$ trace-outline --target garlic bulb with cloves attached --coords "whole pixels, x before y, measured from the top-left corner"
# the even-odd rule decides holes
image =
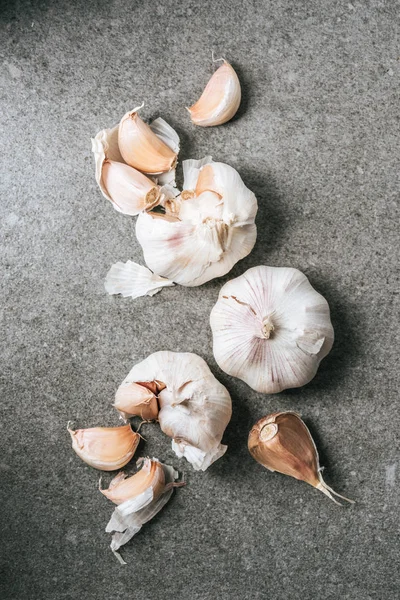
[[[162,431],[172,438],[172,447],[178,457],[184,456],[193,466],[195,470],[206,470],[211,464],[225,453],[227,446],[221,444],[222,436],[231,417],[232,409],[230,395],[224,386],[215,378],[204,360],[195,354],[161,351],[153,354],[132,368],[121,387],[140,382],[140,385],[155,383],[158,391],[157,396],[159,407],[158,420]]]
[[[72,446],[75,451],[82,460],[94,468],[106,471],[110,471],[122,468],[130,461],[134,454],[138,445],[140,438],[139,434],[133,431],[129,425],[115,427],[100,427],[75,430],[68,429],[72,439]]]
[[[312,437],[307,427],[298,414],[291,412],[280,412],[271,414],[261,419],[254,425],[249,434],[248,445],[250,453],[255,460],[271,471],[275,471],[306,482],[322,492],[335,502],[339,504],[332,495],[333,494],[351,503],[354,502],[337,493],[325,483],[321,475],[318,453]]]
[[[234,69],[226,60],[222,59],[225,63],[218,68],[209,81],[198,101],[188,109],[193,123],[203,127],[220,125],[232,119],[239,107],[241,100],[241,86],[237,75]]]
[[[105,496],[117,505],[106,528],[106,532],[113,533],[111,545],[112,550],[122,564],[126,564],[117,551],[120,547],[128,542],[141,529],[142,525],[151,520],[169,500],[173,492],[173,488],[185,485],[181,482],[175,482],[179,475],[173,468],[160,462],[156,458],[138,459],[137,464],[141,469],[133,475],[127,478],[123,472],[119,473],[111,482],[107,490],[100,490]]]
[[[211,313],[210,322],[213,334],[213,349],[215,358],[221,369],[230,375],[240,378],[256,391],[264,393],[276,393],[288,388],[299,387],[307,383],[315,376],[320,362],[329,352],[333,344],[334,334],[331,323],[328,303],[311,285],[306,276],[297,269],[259,266],[250,269],[237,278],[226,283],[220,291],[218,300]]]
[[[199,161],[189,160],[183,162],[184,178],[184,191],[177,197],[164,203],[166,214],[152,213],[140,213],[136,225],[136,236],[142,247],[146,264],[154,273],[182,285],[189,286],[196,286],[227,273],[241,259],[250,253],[256,241],[256,231],[255,218],[257,210],[257,201],[255,195],[244,184],[237,171],[228,165],[212,162],[211,156]]]

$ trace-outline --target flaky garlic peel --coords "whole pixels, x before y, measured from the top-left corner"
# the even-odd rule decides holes
[[[224,60],[224,64],[217,69],[207,84],[200,98],[194,105],[187,109],[189,112],[193,123],[204,127],[220,125],[225,123],[234,117],[239,107],[241,100],[241,86],[237,75],[234,69],[228,62]]]
[[[298,414],[289,411],[271,414],[259,420],[250,431],[248,439],[248,449],[254,459],[269,470],[278,472],[306,482],[321,491],[337,504],[339,504],[332,495],[334,495],[352,503],[354,502],[337,493],[325,483],[322,477],[318,453],[313,439],[307,427]]]
[[[139,434],[133,431],[130,425],[115,427],[101,427],[73,430],[67,427],[72,439],[72,446],[74,450],[82,460],[91,466],[99,470],[110,471],[122,468],[131,460],[137,448],[140,438]]]
[[[227,446],[221,444],[222,436],[231,417],[232,408],[230,395],[224,386],[214,377],[205,361],[195,354],[161,351],[153,354],[133,367],[120,388],[127,388],[134,383],[140,382],[150,384],[155,381],[158,390],[157,397],[159,407],[158,420],[162,431],[172,439],[172,448],[178,457],[185,457],[193,466],[195,470],[205,470],[226,452]]]
[[[226,283],[220,291],[218,301],[211,311],[210,320],[213,336],[213,349],[215,358],[221,369],[230,375],[240,378],[256,391],[264,393],[276,393],[288,388],[299,387],[306,384],[315,376],[320,362],[329,352],[333,343],[334,335],[328,303],[312,286],[305,275],[295,268],[259,266],[250,269],[240,276]]]

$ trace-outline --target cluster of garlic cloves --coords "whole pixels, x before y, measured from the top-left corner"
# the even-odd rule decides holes
[[[229,121],[236,113],[239,107],[241,100],[241,86],[237,75],[234,69],[224,58],[223,63],[215,72],[209,81],[198,101],[188,109],[192,122],[196,125],[206,127],[220,125]]]
[[[123,411],[125,416],[136,413],[145,418],[141,408],[137,408],[136,398],[155,399],[146,392],[156,395],[159,409],[157,417],[162,431],[172,439],[172,448],[178,457],[185,457],[195,470],[205,470],[226,452],[227,447],[220,442],[232,412],[231,398],[227,390],[212,374],[208,366],[202,358],[192,353],[181,353],[163,351],[154,353],[138,364],[134,366],[118,390],[115,406],[118,410]],[[121,399],[129,396],[133,399],[132,403],[127,402],[122,405]],[[139,388],[147,385],[147,391],[143,392]]]
[[[133,431],[130,425],[115,427],[101,427],[73,430],[67,427],[72,439],[72,447],[76,453],[84,462],[97,469],[107,471],[119,469],[126,465],[132,458],[137,448],[140,438],[139,434]]]
[[[237,278],[226,283],[220,291],[218,300],[211,313],[210,320],[213,336],[213,349],[215,358],[220,368],[230,375],[240,378],[256,391],[264,393],[276,393],[285,389],[303,386],[315,376],[320,362],[329,352],[333,343],[334,336],[328,303],[311,285],[306,276],[298,270],[293,268],[259,266],[250,269]]]
[[[250,431],[248,439],[248,450],[255,460],[269,470],[278,472],[306,482],[322,492],[332,500],[338,504],[333,495],[354,504],[354,502],[337,493],[325,483],[322,477],[318,453],[313,439],[307,427],[298,414],[290,411],[271,414],[259,420]]]
[[[106,528],[106,532],[112,533],[111,549],[122,564],[126,564],[118,552],[119,548],[130,540],[133,536],[139,532],[142,526],[156,515],[169,500],[173,492],[173,488],[184,485],[184,482],[177,482],[178,474],[172,467],[164,464],[156,459],[145,458],[137,460],[137,466],[142,468],[129,478],[121,471],[111,482],[108,489],[100,489],[101,493],[117,505]]]

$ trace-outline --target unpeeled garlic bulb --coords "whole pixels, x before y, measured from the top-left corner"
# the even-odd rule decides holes
[[[241,86],[237,74],[231,65],[223,59],[225,63],[217,69],[209,81],[198,101],[188,109],[193,123],[203,127],[220,125],[232,119],[239,107],[241,100]]]
[[[271,471],[275,471],[306,482],[321,491],[337,504],[339,504],[335,499],[332,494],[352,503],[352,501],[337,493],[325,483],[322,477],[318,453],[313,439],[307,427],[298,414],[291,412],[280,412],[271,414],[261,419],[254,425],[249,434],[248,443],[249,452],[255,460]]]
[[[157,418],[159,410],[156,394],[157,390],[155,383],[153,390],[144,384],[132,382],[121,384],[116,393],[114,406],[119,412],[121,416],[125,419],[135,416],[139,416],[145,420],[153,420]]]
[[[158,389],[157,396],[159,408],[158,419],[162,431],[172,438],[172,447],[178,457],[184,456],[193,466],[195,470],[206,470],[211,464],[225,453],[227,446],[221,444],[222,436],[231,417],[232,408],[230,395],[224,386],[214,377],[205,361],[195,354],[161,351],[153,354],[132,368],[122,385],[127,387],[134,383],[141,382],[141,385],[155,383]]]
[[[119,473],[111,482],[107,490],[100,490],[105,496],[117,505],[106,528],[106,532],[113,533],[111,545],[112,550],[122,564],[126,564],[117,551],[120,547],[128,542],[141,529],[142,525],[151,520],[169,500],[173,492],[173,488],[184,484],[175,482],[179,474],[171,467],[160,462],[156,458],[138,459],[137,465],[142,468],[133,475],[127,478],[123,472]]]
[[[320,362],[329,352],[333,343],[334,335],[327,301],[313,288],[305,275],[295,268],[258,266],[250,269],[240,276],[226,283],[220,291],[218,300],[211,313],[210,320],[213,336],[213,349],[215,358],[220,368],[228,374],[240,378],[256,391],[264,393],[276,393],[288,388],[299,387],[307,383],[315,376]]]
[[[131,460],[137,448],[140,438],[139,434],[133,431],[129,425],[115,427],[101,427],[73,430],[67,427],[72,439],[72,446],[74,450],[82,460],[94,468],[106,471],[110,471],[122,468]]]

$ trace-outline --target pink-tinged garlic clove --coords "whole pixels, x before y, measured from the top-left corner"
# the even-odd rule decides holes
[[[198,101],[188,109],[193,123],[203,127],[220,125],[232,119],[239,107],[241,100],[241,86],[237,74],[231,65],[224,60],[224,64],[218,68],[209,81]]]
[[[157,419],[159,409],[156,394],[143,384],[133,382],[126,384],[121,384],[116,393],[114,406],[125,420],[134,416],[139,416],[145,420],[153,420]],[[153,384],[153,389],[157,389],[155,382],[148,382]]]
[[[140,436],[131,429],[130,425],[116,427],[100,427],[74,430],[68,429],[72,439],[72,446],[74,450],[82,460],[91,466],[99,470],[110,471],[122,468],[131,460],[139,444]]]
[[[142,468],[134,474],[128,477],[122,472],[117,475],[111,482],[108,489],[100,489],[101,493],[117,505],[121,504],[126,501],[137,497],[145,492],[148,488],[152,488],[153,498],[157,499],[164,490],[165,484],[165,478],[162,464],[156,460],[147,458],[142,461]]]

